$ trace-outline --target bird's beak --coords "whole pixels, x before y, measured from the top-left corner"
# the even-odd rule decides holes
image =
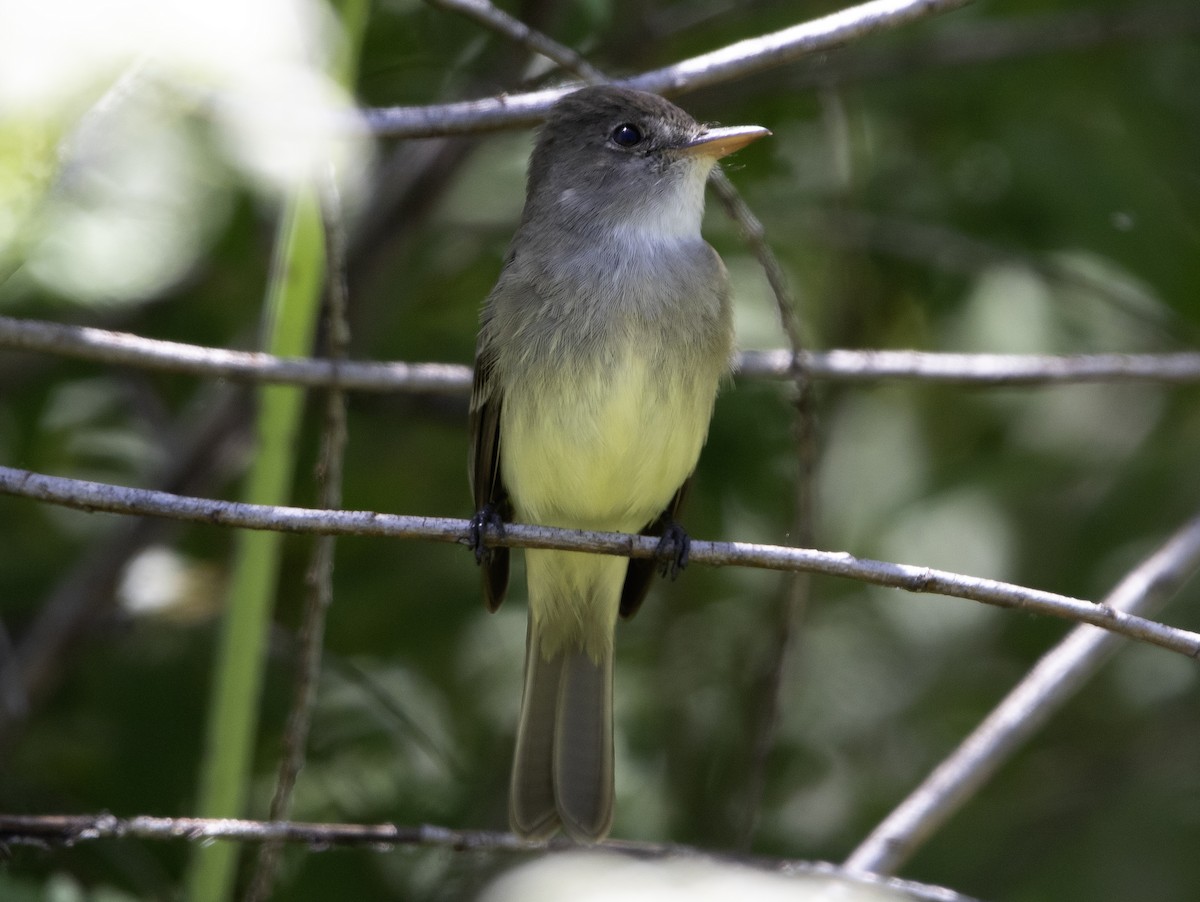
[[[695,138],[678,148],[677,153],[688,156],[701,156],[719,159],[744,147],[758,139],[772,134],[768,129],[757,126],[733,126],[735,127],[706,128]]]

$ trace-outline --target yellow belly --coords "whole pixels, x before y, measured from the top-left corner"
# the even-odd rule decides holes
[[[551,380],[536,380],[506,389],[501,426],[501,453],[504,479],[520,521],[575,528],[637,532],[662,511],[695,466],[707,432],[719,373],[669,375],[650,371],[644,362],[628,354],[621,365]]]
[[[518,521],[577,529],[637,532],[660,515],[694,468],[706,436],[720,373],[716,372],[663,374],[631,353],[617,366],[579,370],[506,387],[501,417],[501,453],[503,476]],[[526,552],[530,613],[543,655],[552,656],[565,649],[582,648],[598,663],[610,652],[627,562],[623,557],[531,549]]]

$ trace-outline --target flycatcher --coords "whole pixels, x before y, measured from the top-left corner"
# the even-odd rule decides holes
[[[471,482],[477,511],[476,530],[501,521],[662,536],[661,552],[685,561],[686,538],[674,520],[706,438],[718,385],[728,370],[734,341],[728,275],[719,255],[701,237],[705,180],[716,160],[769,133],[761,127],[712,128],[700,125],[681,109],[655,95],[605,85],[578,90],[556,103],[540,131],[530,162],[524,211],[498,280],[483,306],[471,404]],[[647,591],[656,562],[603,555],[529,549],[526,553],[529,605],[525,677],[511,782],[510,821],[514,832],[529,839],[548,837],[560,827],[578,841],[595,842],[607,835],[613,816],[612,685],[615,623],[635,613]],[[488,609],[496,610],[508,588],[509,552],[477,543]]]

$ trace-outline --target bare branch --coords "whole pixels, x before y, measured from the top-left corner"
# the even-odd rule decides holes
[[[579,850],[579,846],[565,837],[538,843],[522,841],[511,833],[479,830],[461,830],[431,825],[353,824],[139,816],[122,819],[107,813],[94,815],[0,815],[0,844],[72,845],[85,841],[134,837],[146,840],[204,842],[223,841],[304,843],[313,851],[341,847],[364,846],[383,849],[405,846],[475,852],[527,852],[541,850]],[[942,888],[907,880],[850,873],[824,862],[753,858],[707,853],[690,846],[662,843],[609,840],[601,845],[605,851],[629,854],[641,859],[702,858],[793,875],[820,876],[891,889],[909,898],[931,902],[973,902],[969,898]]]
[[[1200,382],[1200,353],[1052,355],[934,353],[904,350],[801,351],[798,361],[814,379],[851,382],[905,379],[987,386],[1115,381],[1187,384]],[[103,329],[0,316],[0,347],[53,354],[109,364],[246,381],[324,387],[335,382],[333,362],[321,359],[283,358],[260,352],[229,350],[147,338]],[[344,361],[337,364],[337,382],[344,390],[458,394],[470,390],[470,367],[458,364]],[[736,373],[742,377],[793,379],[793,355],[790,350],[746,351],[737,356]]]
[[[577,74],[590,81],[605,81],[605,75],[572,49],[552,39],[492,4],[487,0],[427,0],[433,6],[461,14],[521,45],[533,53],[539,54],[551,60],[567,71]]]
[[[803,571],[848,578],[909,591],[959,597],[997,606],[1087,623],[1195,658],[1200,658],[1200,634],[1168,626],[1079,599],[992,580],[923,567],[859,558],[847,553],[756,544],[692,541],[689,560],[715,566],[743,566],[782,571]],[[0,466],[0,493],[33,499],[83,510],[166,517],[213,525],[298,533],[377,536],[470,544],[469,520],[385,514],[366,511],[332,511],[226,502],[46,475]],[[573,530],[514,523],[505,525],[501,534],[488,533],[487,545],[579,551],[651,559],[657,554],[657,539],[640,535]]]
[[[716,168],[709,181],[728,215],[736,223],[763,270],[772,291],[782,330],[789,346],[788,352],[779,352],[779,363],[787,368],[771,375],[788,376],[795,384],[793,429],[796,442],[796,467],[791,536],[799,546],[814,544],[815,493],[813,487],[817,456],[816,417],[811,369],[807,365],[812,356],[805,353],[795,302],[782,267],[767,242],[764,227],[724,173]],[[768,759],[776,740],[783,695],[785,690],[784,671],[809,602],[811,583],[809,573],[797,572],[792,575],[783,597],[775,601],[771,619],[774,625],[769,652],[760,664],[754,696],[758,701],[758,710],[754,713],[738,840],[742,848],[749,848],[757,828]]]
[[[890,379],[898,379],[980,386],[1004,386],[1118,381],[1123,382],[1191,383],[1200,382],[1200,353],[1127,354],[1115,353],[1072,355],[977,354],[928,352],[905,350],[835,350],[820,352],[804,352],[800,358],[813,377],[844,382],[869,382]],[[780,350],[742,352],[739,358],[737,373],[742,376],[785,378],[790,374],[791,352]]]
[[[128,333],[0,316],[0,346],[18,350],[39,351],[118,365],[130,365],[171,372],[199,374],[249,381],[325,387],[334,382],[334,365],[331,361],[302,358],[280,358],[261,352],[227,350],[139,337]],[[406,390],[416,392],[456,393],[470,389],[470,368],[444,364],[370,364],[342,361],[337,366],[337,383],[345,389],[376,391]]]
[[[971,0],[873,0],[780,31],[737,42],[728,46],[630,79],[627,83],[632,87],[658,93],[672,93],[690,91],[747,76],[862,38],[876,32],[898,27],[929,16],[954,10],[967,4]]]
[[[146,839],[199,841],[230,840],[248,842],[301,842],[317,848],[339,845],[379,845],[388,846],[415,845],[463,850],[526,850],[546,846],[522,842],[511,834],[491,831],[463,831],[427,825],[408,827],[390,824],[367,825],[201,818],[177,818],[146,816],[119,818],[109,814],[93,815],[0,815],[0,843],[69,844],[90,840],[133,837]]]
[[[901,866],[926,839],[960,809],[1012,754],[1055,714],[1120,646],[1120,636],[1081,625],[1047,654],[947,759],[859,845],[844,864],[850,870],[889,873]],[[1152,614],[1200,568],[1200,516],[1189,521],[1160,548],[1123,578],[1103,602],[1109,609]]]
[[[293,694],[283,737],[275,788],[269,807],[269,820],[280,821],[290,817],[295,785],[304,766],[322,664],[327,613],[333,601],[333,572],[336,537],[322,534],[314,542],[305,579],[304,611],[298,635]],[[321,202],[325,241],[325,266],[329,356],[335,379],[326,391],[319,457],[315,475],[318,506],[335,509],[341,506],[345,446],[348,440],[344,392],[339,383],[340,365],[349,350],[350,328],[347,317],[348,293],[345,268],[347,240],[343,208],[335,174],[331,165],[322,181]],[[269,899],[278,872],[281,844],[275,841],[261,845],[245,900],[251,902]]]
[[[637,89],[672,95],[740,78],[871,34],[965,5],[970,0],[872,0],[866,3],[776,32],[744,40],[681,62],[617,82]],[[537,123],[555,101],[575,88],[574,84],[535,92],[433,106],[376,108],[361,111],[369,128],[378,134],[402,137],[425,137],[521,127]]]

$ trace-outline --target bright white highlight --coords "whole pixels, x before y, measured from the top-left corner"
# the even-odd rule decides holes
[[[353,103],[326,73],[338,36],[337,22],[319,0],[106,0],[40,0],[34,3],[0,3],[0,211],[0,269],[19,273],[56,293],[84,302],[127,302],[153,296],[188,274],[226,217],[232,196],[245,182],[267,197],[305,185],[332,169],[351,198],[367,162],[367,140],[346,127],[353,114]]]

